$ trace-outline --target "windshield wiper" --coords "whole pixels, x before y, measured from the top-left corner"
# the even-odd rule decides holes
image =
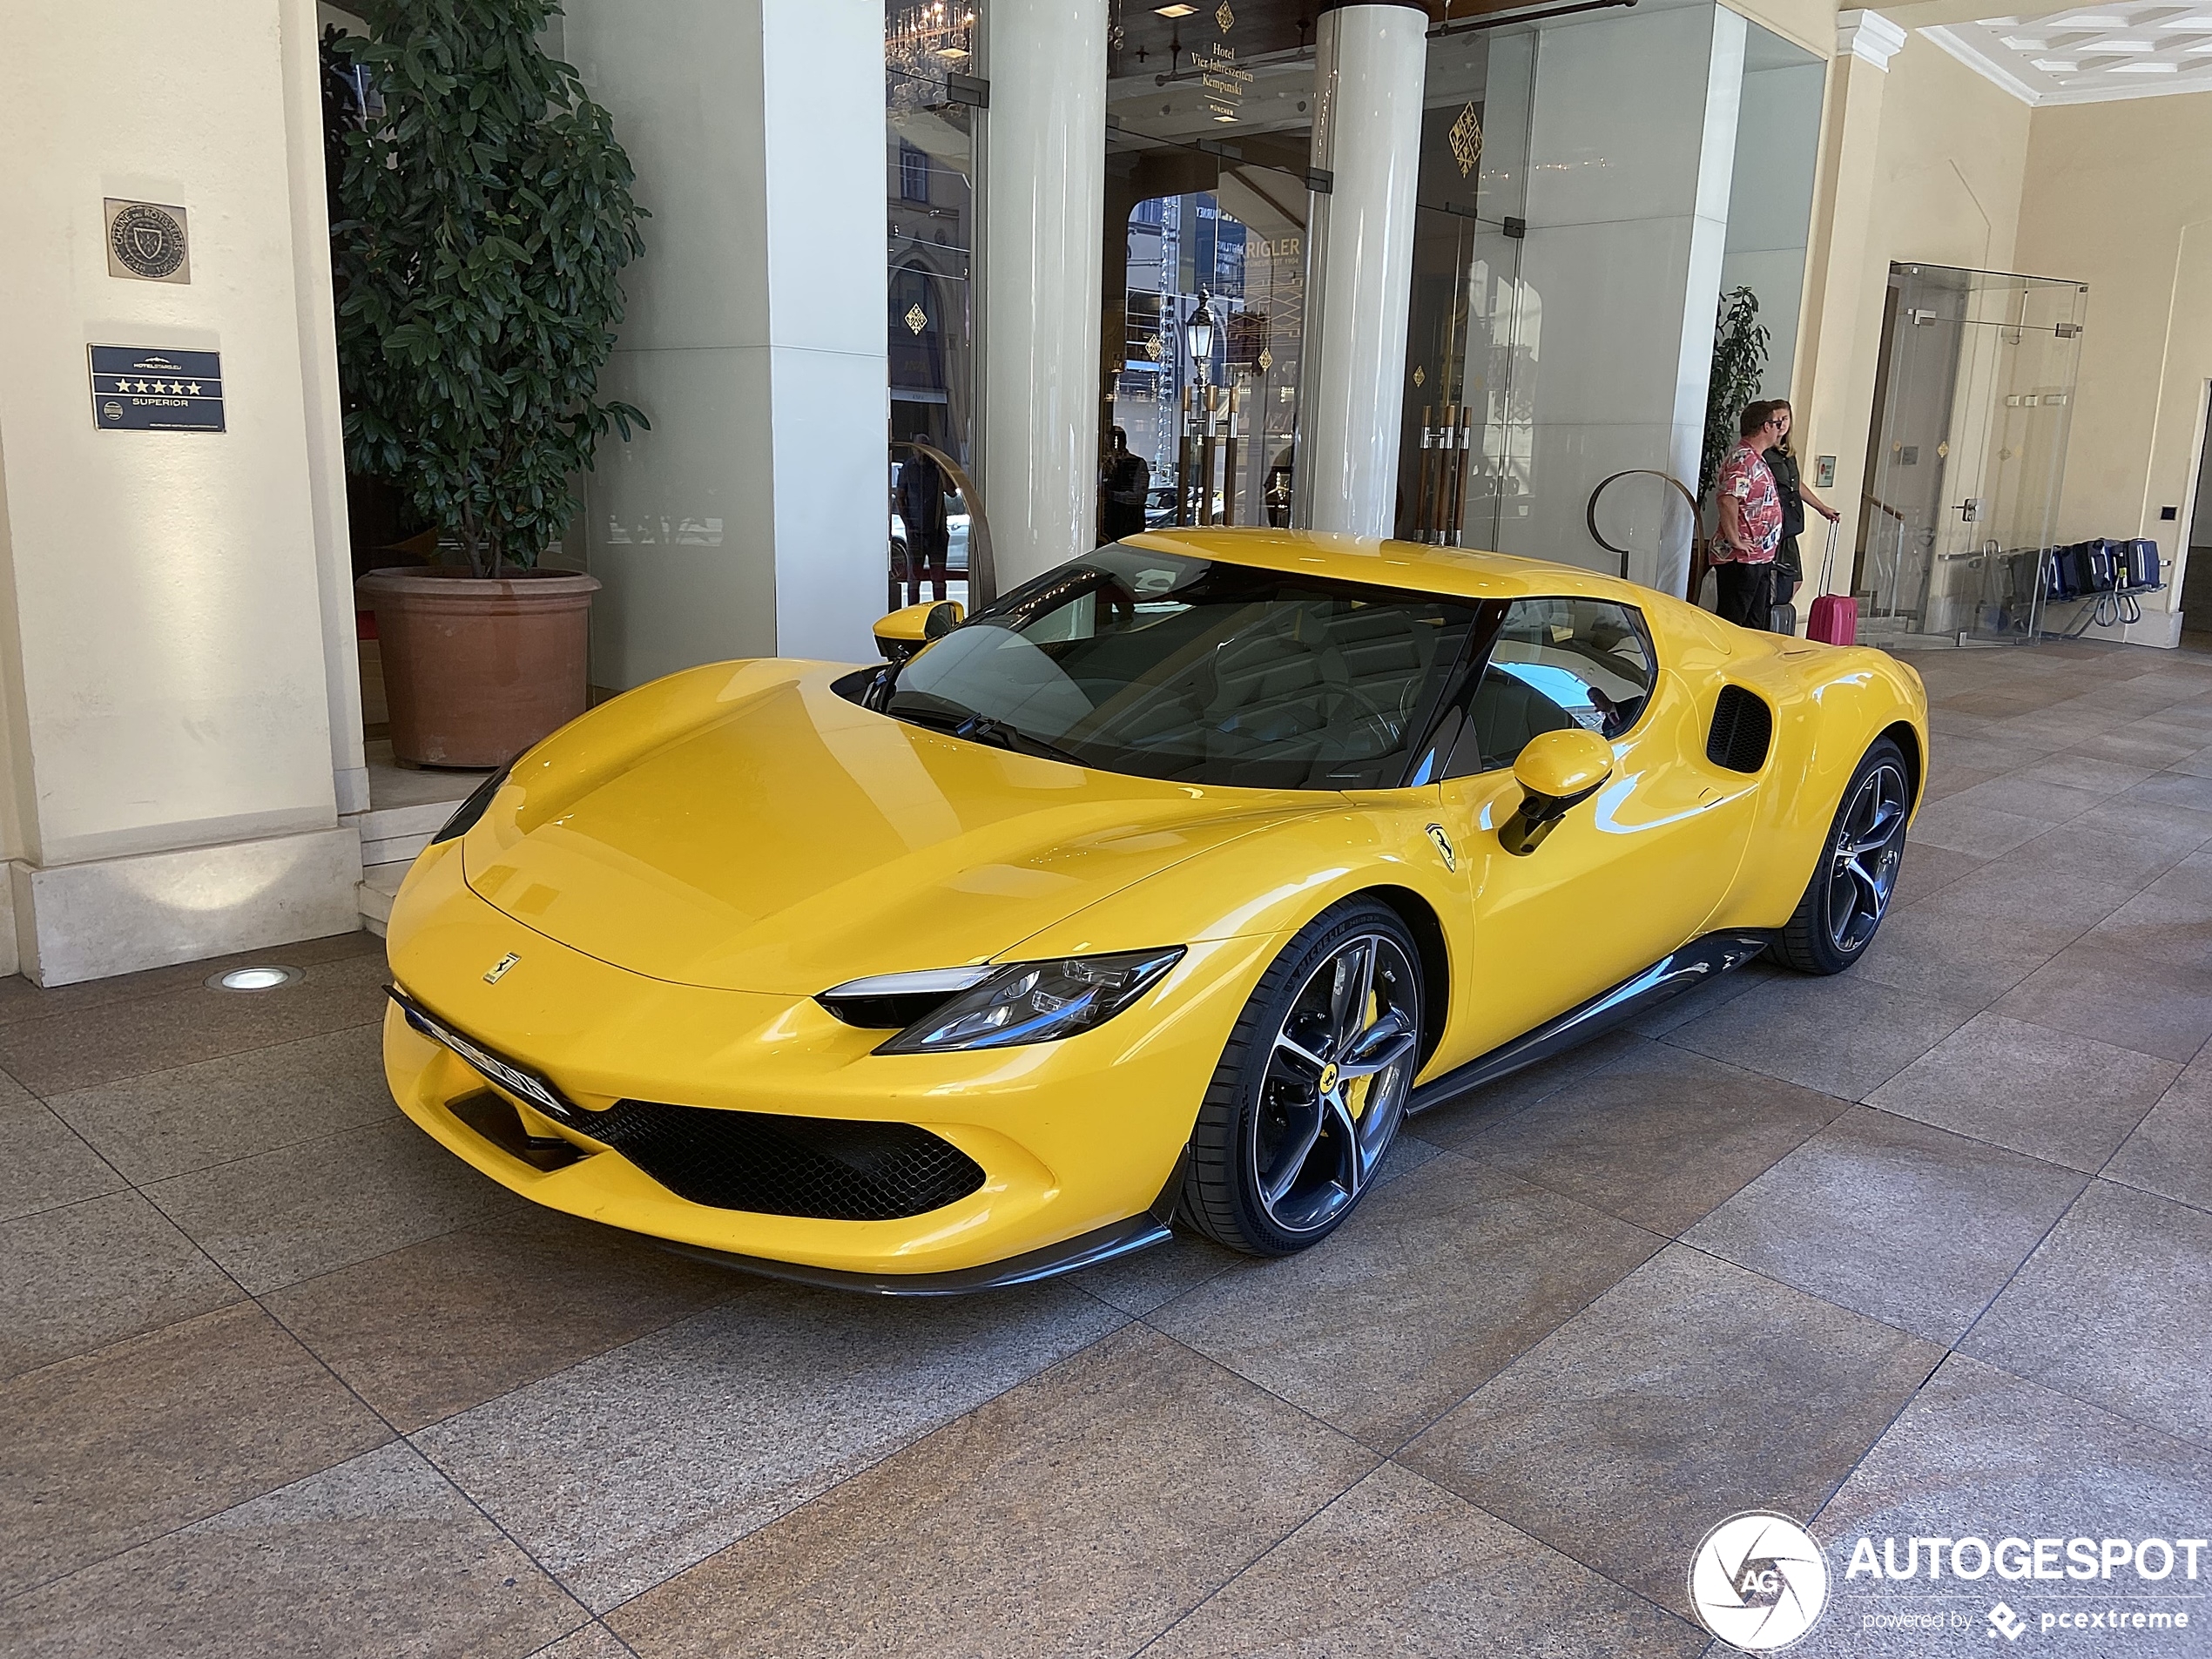
[[[1076,755],[987,714],[971,711],[959,713],[908,707],[889,711],[894,718],[959,738],[1015,752],[1029,753],[1081,766],[1089,764]]]

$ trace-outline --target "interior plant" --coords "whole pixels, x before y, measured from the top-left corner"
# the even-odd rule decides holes
[[[348,471],[389,483],[465,557],[465,565],[370,570],[355,584],[359,602],[374,610],[395,759],[420,766],[495,767],[583,711],[588,701],[589,604],[599,583],[587,574],[537,568],[540,553],[562,535],[577,508],[569,489],[610,427],[627,438],[647,421],[636,408],[597,395],[623,311],[621,270],[644,252],[631,168],[605,109],[589,98],[575,70],[548,57],[538,43],[558,8],[553,0],[362,0],[367,35],[325,32],[323,83],[339,368]]]
[[[426,520],[455,539],[477,577],[534,565],[541,550],[561,536],[576,508],[568,481],[591,466],[595,445],[612,425],[627,438],[649,422],[632,405],[597,398],[597,381],[624,312],[620,271],[644,251],[632,170],[605,109],[589,98],[575,70],[548,57],[537,43],[559,7],[550,0],[366,0],[367,36],[326,30],[324,84],[339,361],[349,469],[397,485]]]
[[[1751,289],[1741,286],[1719,296],[1696,497],[1703,502],[1710,494],[1728,450],[1738,441],[1738,419],[1744,408],[1759,396],[1769,353],[1770,332],[1757,322],[1758,301]]]

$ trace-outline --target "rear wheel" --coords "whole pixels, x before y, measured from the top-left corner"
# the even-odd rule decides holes
[[[1415,943],[1395,913],[1374,900],[1352,900],[1324,913],[1294,938],[1264,974],[1240,1016],[1204,1100],[1194,1130],[1181,1210],[1184,1218],[1224,1245],[1258,1255],[1286,1255],[1315,1244],[1342,1222],[1368,1186],[1397,1133],[1421,1050],[1421,989]]]
[[[1831,974],[1845,970],[1865,953],[1885,914],[1900,870],[1912,792],[1904,753],[1894,740],[1884,737],[1870,747],[1846,786],[1821,857],[1798,907],[1776,942],[1777,954],[1791,967],[1810,974]]]

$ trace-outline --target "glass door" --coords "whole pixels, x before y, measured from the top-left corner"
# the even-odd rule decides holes
[[[1938,266],[1898,265],[1892,267],[1873,445],[1861,519],[1858,587],[1869,643],[1903,645],[2033,639],[2042,628],[2042,563],[2049,556],[2074,388],[2086,287],[2068,281]]]

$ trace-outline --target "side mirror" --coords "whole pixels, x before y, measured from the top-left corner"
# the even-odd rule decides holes
[[[1615,763],[1611,744],[1595,732],[1578,728],[1545,732],[1525,745],[1514,762],[1514,777],[1525,793],[1519,807],[1500,829],[1501,843],[1509,853],[1523,856],[1534,851],[1569,809],[1595,792],[1611,777]]]
[[[900,609],[883,617],[873,626],[873,637],[882,655],[894,664],[903,664],[924,646],[959,625],[965,618],[964,608],[957,600],[927,601]]]

